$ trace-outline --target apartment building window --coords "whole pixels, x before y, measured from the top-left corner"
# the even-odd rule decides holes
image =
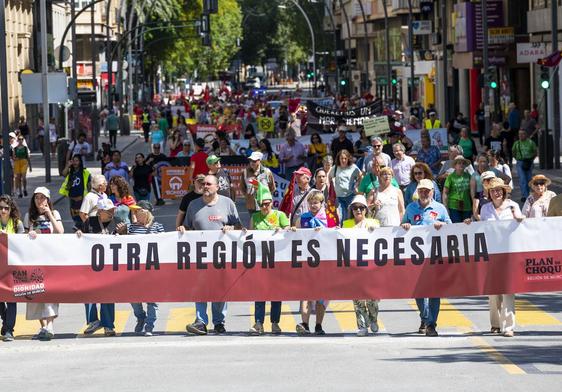
[[[551,7],[551,1],[554,1],[552,0],[532,0],[531,6],[532,4],[532,9],[540,9],[547,8]],[[557,0],[557,4],[560,5],[560,0]]]

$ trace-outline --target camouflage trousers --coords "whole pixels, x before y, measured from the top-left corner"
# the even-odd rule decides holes
[[[372,322],[377,323],[379,307],[378,305],[380,300],[376,299],[369,299],[367,300],[353,300],[353,303],[356,316],[357,325],[358,329],[362,329],[369,328]]]

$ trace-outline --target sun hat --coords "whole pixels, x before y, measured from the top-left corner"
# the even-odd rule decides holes
[[[481,175],[480,177],[482,181],[494,178],[496,177],[496,174],[492,171],[484,171]]]
[[[35,188],[35,189],[33,193],[36,194],[41,194],[50,199],[50,191],[48,188],[42,186]]]
[[[254,151],[248,158],[249,160],[256,161],[260,160],[260,162],[263,158],[263,153],[262,153],[258,151]]]
[[[528,185],[530,186],[536,181],[545,181],[547,187],[548,186],[551,184],[551,180],[547,177],[542,174],[538,174],[534,176],[533,176],[529,182]]]
[[[424,179],[420,180],[416,188],[416,191],[420,189],[423,189],[434,190],[434,185],[432,180],[428,179]]]
[[[366,208],[368,208],[367,202],[365,196],[363,195],[356,195],[350,204],[350,208],[355,204],[359,204],[365,207]]]
[[[98,200],[97,205],[98,210],[103,211],[108,211],[114,209],[115,207],[114,203],[109,199],[109,198],[105,197]]]
[[[511,192],[511,188],[507,185],[506,185],[502,179],[495,177],[497,178],[492,178],[485,187],[488,191],[492,189],[501,188],[505,189],[507,192]]]

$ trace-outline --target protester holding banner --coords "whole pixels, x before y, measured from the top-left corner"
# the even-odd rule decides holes
[[[410,203],[414,201],[414,198],[417,199],[416,189],[419,182],[423,179],[428,179],[434,182],[434,197],[437,202],[441,202],[441,193],[437,184],[433,178],[433,174],[431,170],[427,164],[422,162],[418,162],[412,167],[411,174],[411,182],[406,188],[404,192],[404,202],[406,206]]]
[[[353,300],[354,310],[355,308],[356,320],[358,329],[357,336],[367,336],[369,327],[373,333],[377,333],[379,329],[378,323],[379,299],[365,299],[363,300]],[[380,227],[379,221],[368,217],[369,211],[365,197],[362,195],[355,196],[350,204],[348,213],[351,218],[343,221],[343,228],[367,229],[372,232],[376,228]]]
[[[204,189],[202,197],[194,200],[190,204],[186,212],[186,227],[190,230],[221,230],[225,232],[233,229],[242,227],[236,206],[232,200],[218,194],[218,179],[212,175],[206,175],[204,182]],[[186,326],[188,332],[198,335],[206,335],[208,322],[207,307],[207,302],[196,302],[196,319],[193,323]],[[227,305],[223,302],[214,302],[212,305],[212,319],[214,326],[214,332],[218,334],[222,334],[226,332],[224,325],[225,321]],[[180,225],[177,229],[181,232],[185,229]]]
[[[435,229],[440,229],[443,225],[452,223],[447,210],[443,204],[439,203],[434,200],[434,183],[428,179],[424,179],[419,181],[416,191],[418,195],[418,200],[411,203],[407,206],[402,222],[402,228],[408,230],[413,226],[433,225]],[[440,298],[416,298],[417,306],[420,312],[421,323],[418,332],[427,336],[438,336],[436,328],[440,305]]]
[[[50,191],[45,187],[37,187],[34,191],[28,213],[24,217],[23,224],[31,239],[35,239],[38,234],[60,234],[64,233],[64,229],[59,211],[53,209],[52,203],[50,199]],[[39,320],[41,327],[35,338],[46,341],[50,340],[54,337],[53,320],[58,317],[59,303],[44,303],[28,302],[26,312],[26,320]]]
[[[379,222],[382,227],[390,226],[399,226],[402,220],[405,208],[403,195],[400,189],[392,185],[393,173],[392,169],[388,167],[383,167],[379,173],[379,185],[374,193],[374,200],[373,204],[374,210],[374,216]]]
[[[294,172],[305,163],[306,155],[306,151],[303,145],[296,138],[296,134],[294,128],[289,128],[286,132],[286,143],[281,145],[279,156],[280,161],[283,165],[285,175],[285,179],[290,181]]]
[[[557,195],[553,192],[547,189],[552,180],[541,174],[534,176],[529,183],[532,192],[525,202],[522,209],[522,214],[528,218],[541,217],[547,216],[547,214],[551,200]]]
[[[20,234],[25,233],[25,229],[23,223],[20,219],[20,214],[17,206],[11,196],[5,194],[0,196],[0,233],[5,234]],[[2,327],[0,333],[3,337],[3,342],[10,342],[14,340],[14,329],[16,324],[17,304],[10,302],[0,302],[0,317],[2,321]]]
[[[362,179],[362,174],[358,167],[353,162],[353,158],[351,154],[348,150],[344,149],[339,151],[335,160],[336,164],[335,165],[328,174],[329,180],[333,181],[338,202],[340,206],[341,220],[344,221],[348,216],[348,210],[351,202],[357,192],[357,189]]]
[[[505,220],[514,219],[521,223],[524,218],[518,204],[508,198],[509,193],[511,190],[500,178],[494,178],[490,180],[486,189],[489,195],[490,202],[482,207],[480,217],[481,221]],[[515,294],[489,295],[490,309],[491,333],[501,333],[506,337],[513,337],[515,325]],[[471,223],[468,220],[464,223]]]
[[[289,220],[285,213],[273,209],[273,198],[269,189],[259,182],[256,194],[256,199],[260,210],[251,215],[249,230],[276,230],[289,228]],[[250,329],[250,334],[255,335],[264,335],[265,305],[265,301],[255,301],[255,323]],[[278,335],[282,332],[279,325],[281,314],[282,301],[271,301],[270,320],[272,325],[271,329],[272,335]]]

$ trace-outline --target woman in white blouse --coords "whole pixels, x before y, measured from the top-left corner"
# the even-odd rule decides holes
[[[482,206],[480,216],[481,221],[505,220],[514,219],[520,222],[524,219],[518,204],[507,197],[511,190],[509,186],[505,185],[504,181],[499,178],[492,178],[485,189],[491,202]],[[489,295],[491,331],[493,333],[501,333],[506,337],[513,337],[515,325],[515,294]],[[469,224],[469,219],[464,222]]]
[[[548,216],[547,215],[551,199],[557,195],[555,193],[547,189],[551,182],[552,181],[545,176],[541,174],[533,176],[529,183],[532,193],[527,199],[523,207],[522,212],[525,217],[531,218]]]

